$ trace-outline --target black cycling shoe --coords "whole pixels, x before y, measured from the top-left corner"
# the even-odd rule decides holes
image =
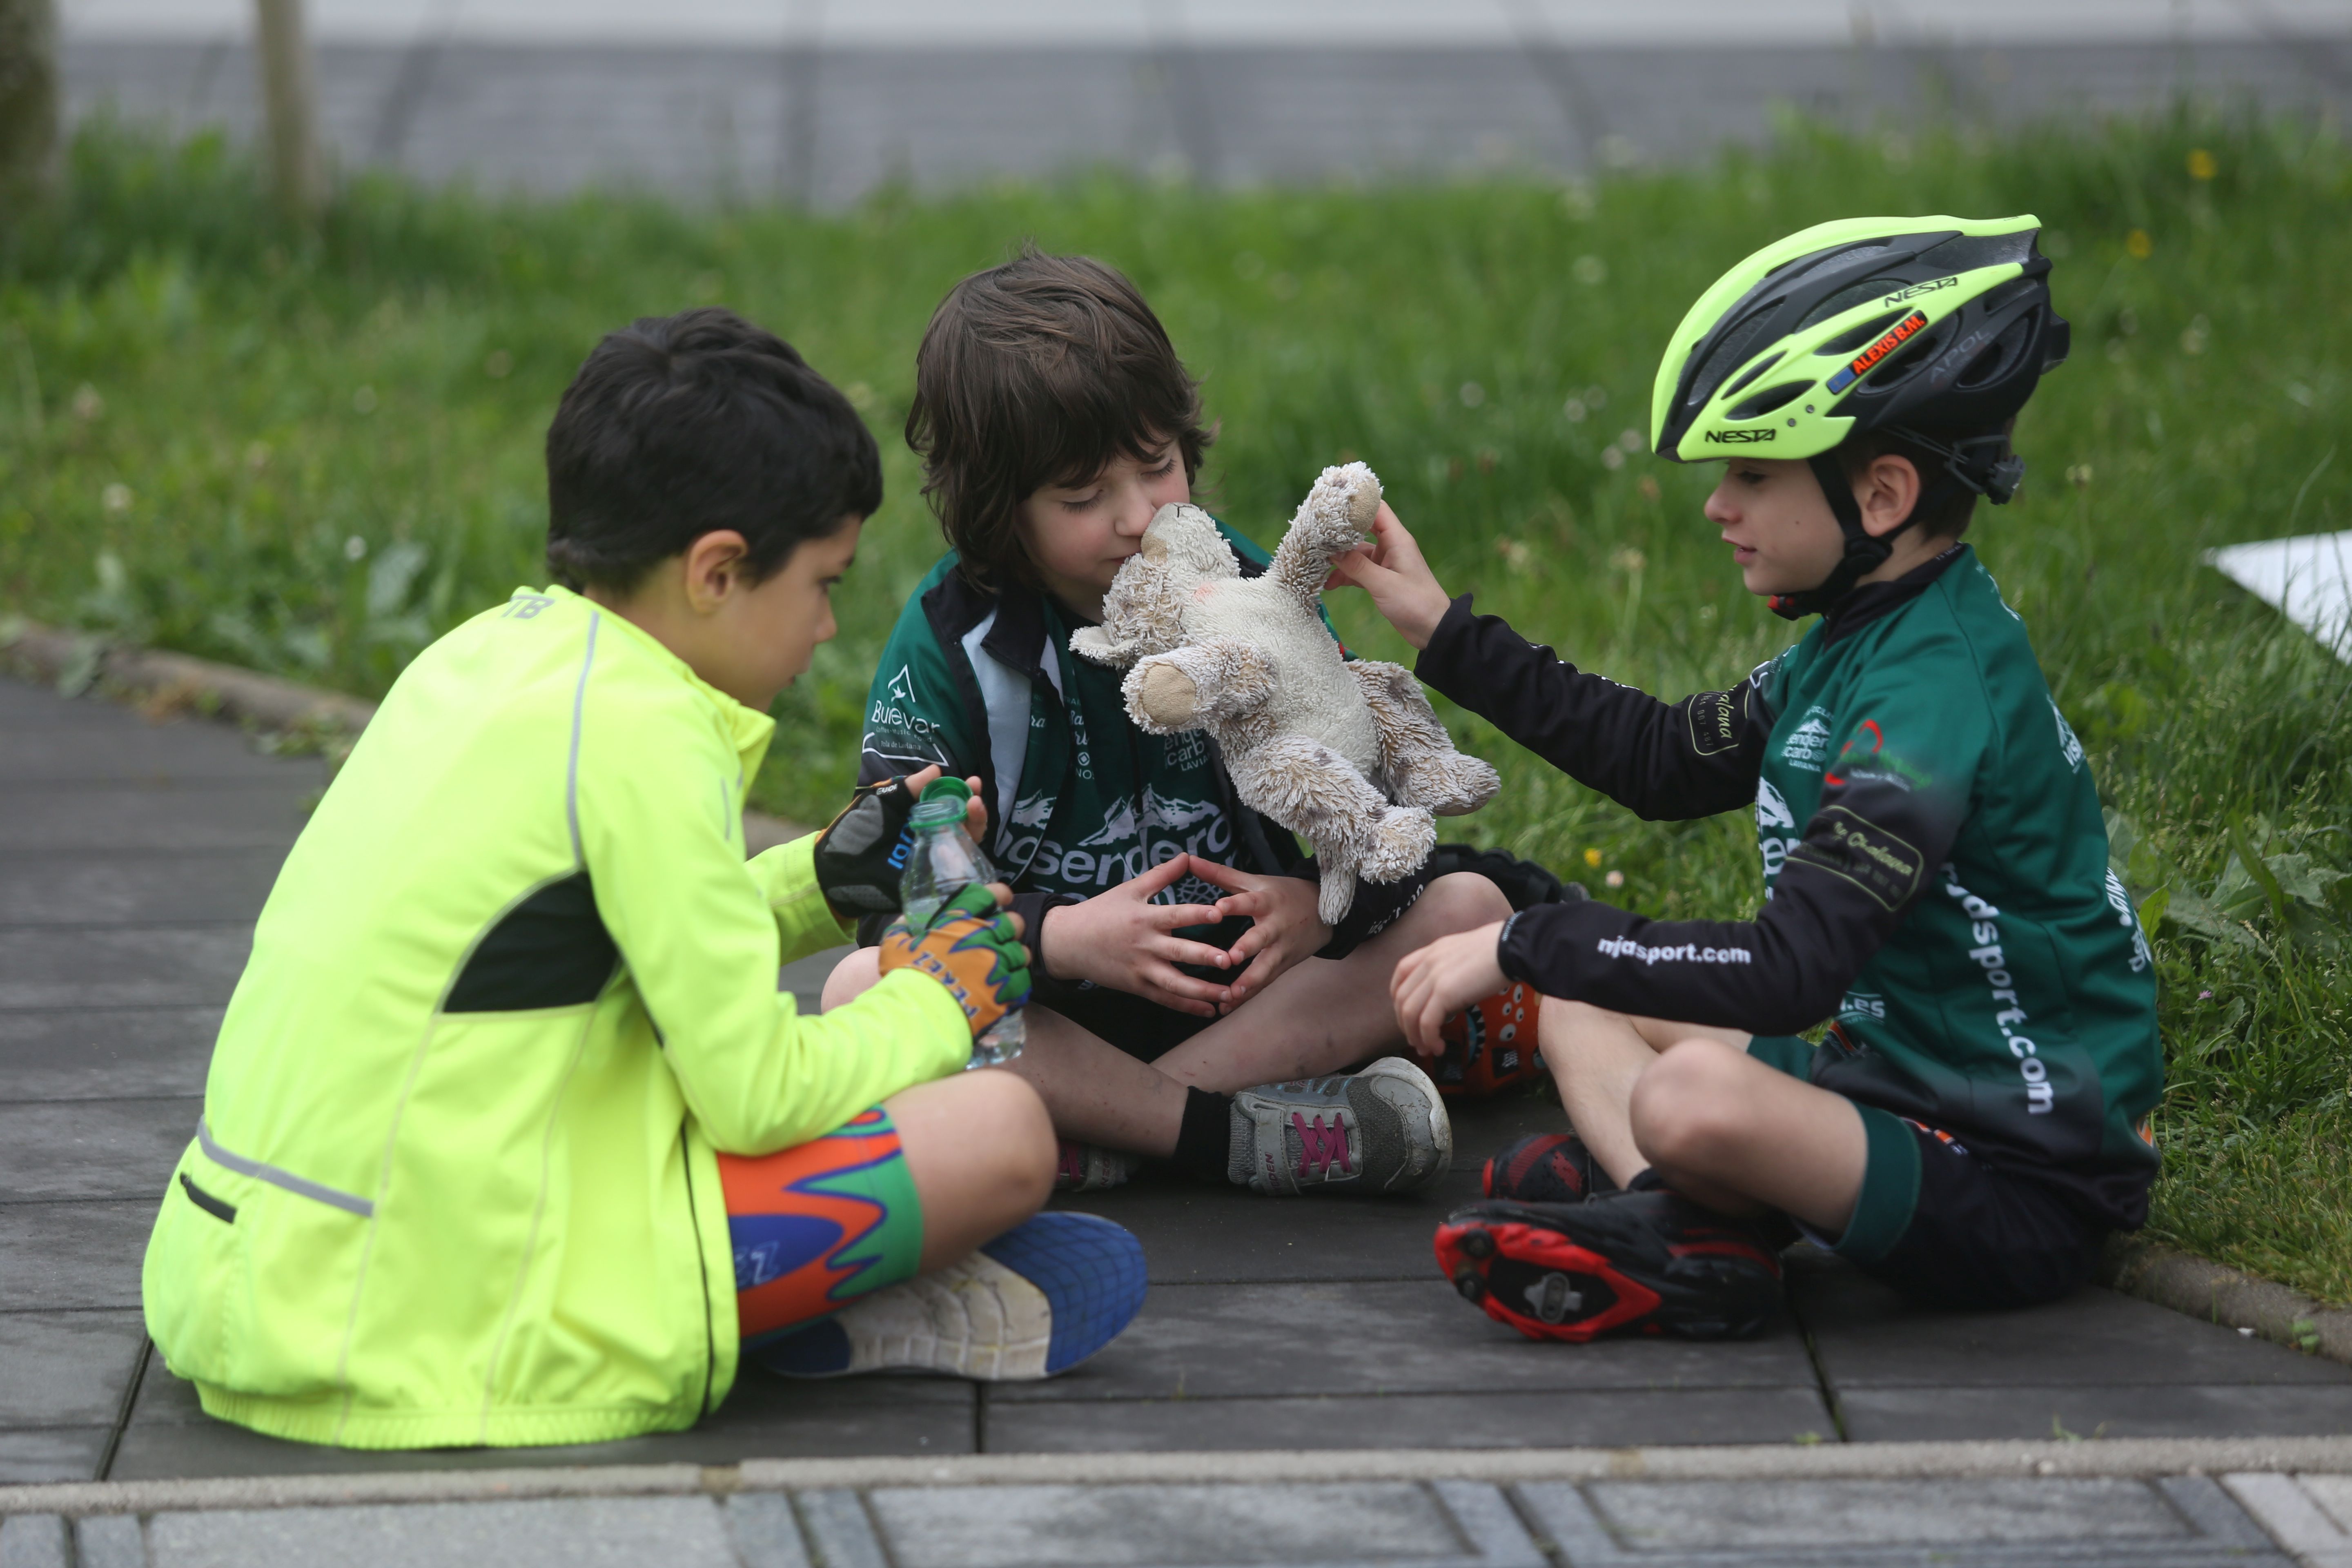
[[[1528,1203],[1574,1203],[1620,1190],[1579,1138],[1572,1132],[1565,1134],[1539,1134],[1524,1137],[1486,1161],[1482,1173],[1482,1192],[1486,1198]]]
[[[1441,1268],[1466,1299],[1529,1338],[1582,1342],[1610,1333],[1656,1333],[1694,1340],[1740,1338],[1757,1334],[1779,1310],[1783,1294],[1780,1260],[1750,1226],[1699,1206],[1667,1190],[1619,1191],[1570,1205],[1488,1200],[1455,1212],[1438,1226],[1434,1246]]]

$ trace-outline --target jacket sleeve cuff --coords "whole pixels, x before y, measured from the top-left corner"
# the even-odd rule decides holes
[[[1450,697],[1447,688],[1457,673],[1475,618],[1472,606],[1473,595],[1465,594],[1452,600],[1447,610],[1415,662],[1416,678]]]
[[[1024,931],[1023,942],[1030,949],[1033,980],[1044,977],[1049,971],[1045,944],[1045,917],[1050,910],[1085,901],[1075,895],[1043,891],[1024,891],[1014,895],[1010,905],[1011,911],[1022,917]]]
[[[810,833],[760,854],[746,864],[766,899],[779,928],[784,962],[855,938],[855,929],[831,908],[817,882],[813,861],[818,835]]]

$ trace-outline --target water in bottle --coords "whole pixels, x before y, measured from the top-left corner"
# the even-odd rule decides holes
[[[968,885],[996,881],[995,868],[965,829],[969,789],[960,778],[941,777],[927,786],[909,820],[910,844],[901,882],[902,904],[910,925],[926,925],[940,909]],[[1017,1010],[1005,1015],[975,1040],[970,1068],[995,1065],[1019,1056],[1026,1041],[1023,1013]]]

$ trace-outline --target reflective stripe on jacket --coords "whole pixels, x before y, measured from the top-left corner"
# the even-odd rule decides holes
[[[142,1297],[153,1341],[212,1414],[282,1437],[368,1447],[590,1442],[689,1426],[727,1394],[737,1363],[734,1271],[714,1152],[761,1153],[809,1140],[901,1089],[958,1070],[970,1054],[962,1014],[940,986],[908,970],[824,1017],[802,1016],[776,983],[780,963],[847,938],[813,882],[810,837],[743,860],[741,796],[770,742],[773,722],[707,686],[644,631],[575,595],[527,589],[436,642],[402,675],[300,836],[268,899],[211,1061],[202,1122],[168,1185],[145,1259]]]

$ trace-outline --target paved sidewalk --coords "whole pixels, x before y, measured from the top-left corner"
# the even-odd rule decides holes
[[[1436,1273],[1428,1248],[1433,1220],[1475,1189],[1477,1160],[1548,1113],[1534,1104],[1467,1108],[1456,1124],[1464,1168],[1431,1200],[1362,1204],[1269,1202],[1238,1192],[1145,1182],[1077,1205],[1129,1225],[1149,1247],[1153,1293],[1130,1333],[1076,1373],[1044,1384],[995,1388],[913,1378],[792,1386],[749,1371],[726,1405],[696,1432],[583,1449],[368,1455],[286,1444],[210,1421],[148,1350],[138,1310],[140,1255],[170,1166],[196,1121],[205,1054],[275,868],[325,779],[317,761],[260,756],[232,729],[189,719],[152,724],[128,710],[0,679],[0,1483],[809,1458],[1186,1450],[1523,1449],[1598,1445],[1858,1444],[1904,1439],[2352,1436],[2352,1370],[2095,1289],[2037,1312],[1961,1318],[1912,1310],[1842,1265],[1805,1252],[1793,1258],[1792,1311],[1758,1341],[1718,1347],[1638,1342],[1575,1348],[1528,1343],[1464,1305]],[[793,974],[794,990],[814,990],[822,963]]]
[[[2352,16],[2306,8],[2252,35],[2168,41],[2160,27],[2132,27],[2111,38],[1956,44],[1921,39],[1761,44],[1716,27],[1654,26],[1597,47],[1534,20],[1403,47],[1343,26],[1316,44],[1181,36],[1133,41],[978,43],[917,37],[837,45],[775,34],[734,43],[514,41],[427,30],[408,42],[327,42],[318,52],[322,133],[342,167],[394,166],[423,178],[553,194],[592,184],[641,188],[684,199],[845,204],[889,182],[932,189],[1104,166],[1221,184],[1448,177],[1517,170],[1564,172],[1711,157],[1725,142],[1760,142],[1784,107],[1853,126],[1984,125],[2159,111],[2183,95],[2283,113],[2342,115],[2352,107]],[[69,113],[78,120],[102,110],[184,132],[219,123],[239,140],[253,136],[258,100],[250,52],[239,31],[209,37],[69,37],[63,59]]]

